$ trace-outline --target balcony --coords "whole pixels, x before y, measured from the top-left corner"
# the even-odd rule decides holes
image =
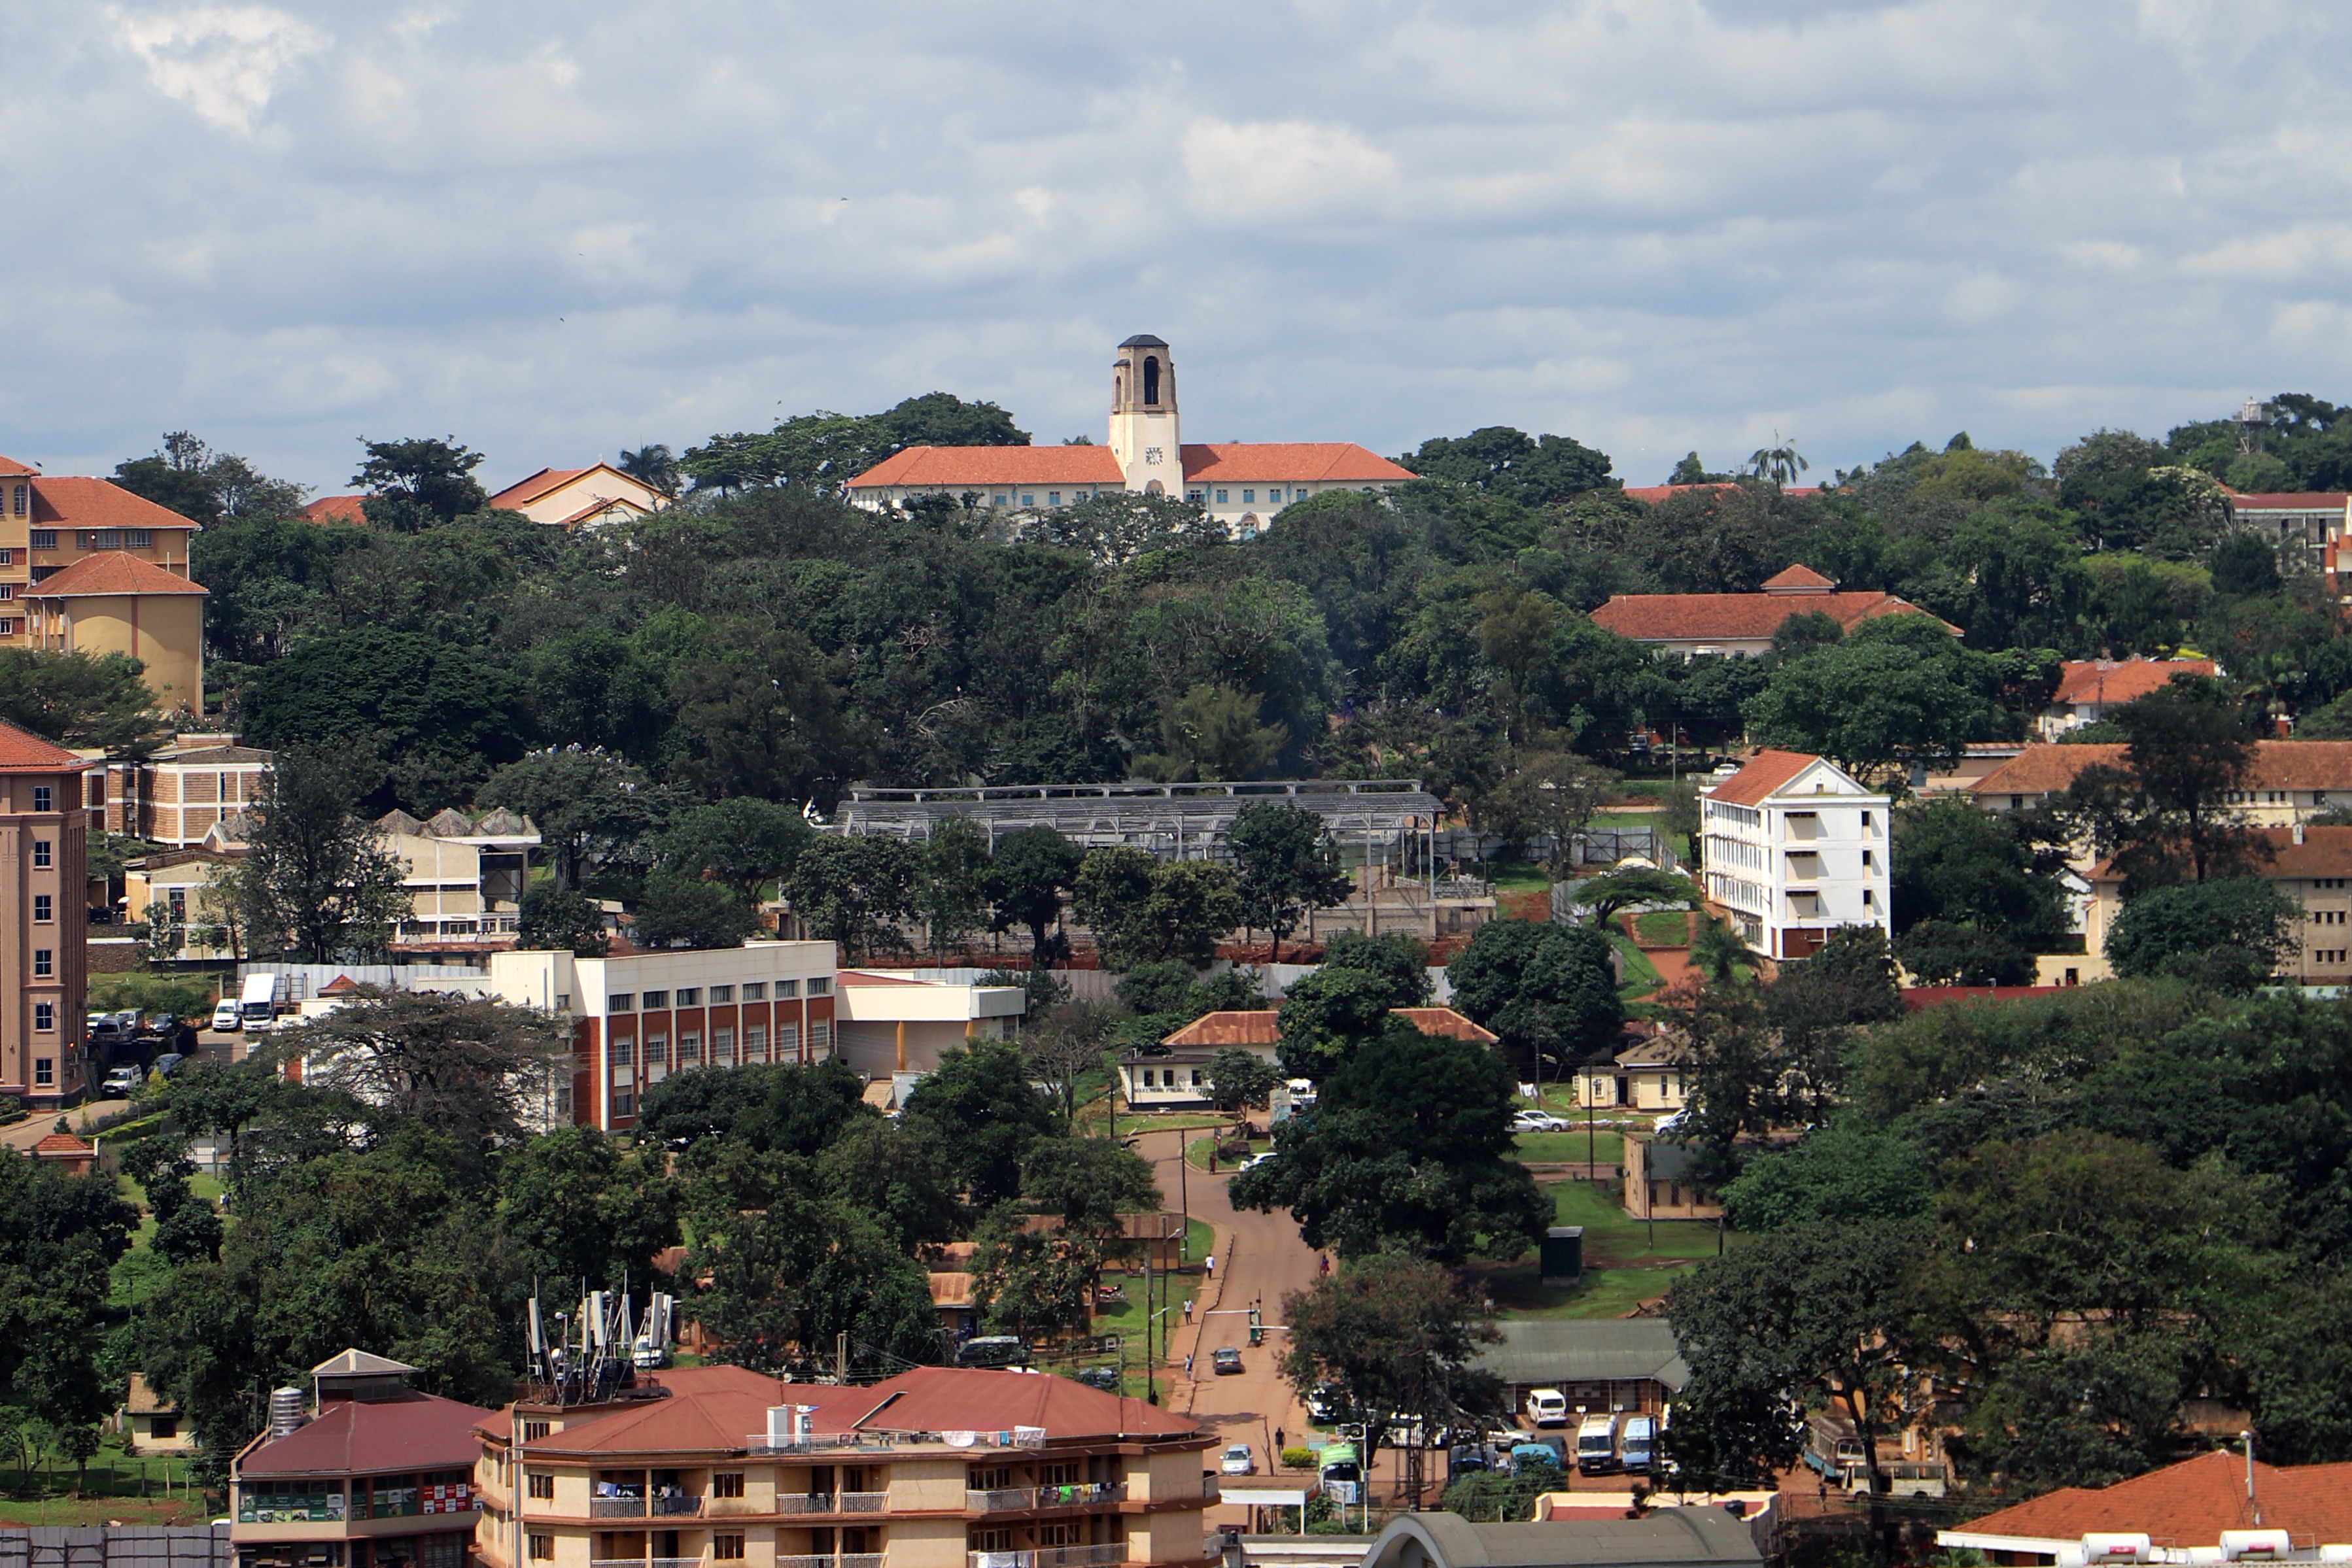
[[[885,1511],[888,1496],[887,1491],[874,1491],[854,1492],[845,1491],[837,1494],[837,1511],[844,1513],[877,1513]]]
[[[996,1512],[1122,1502],[1127,1500],[1125,1483],[1097,1483],[1094,1484],[1069,1484],[982,1490],[967,1490],[967,1511]]]
[[[1095,1545],[1053,1547],[1026,1551],[968,1552],[968,1568],[1094,1568],[1125,1563],[1127,1547],[1121,1542]]]
[[[779,1514],[824,1514],[835,1511],[833,1494],[827,1493],[794,1494],[780,1492],[777,1497],[774,1511]]]
[[[656,1496],[650,1500],[650,1514],[654,1517],[695,1517],[702,1514],[704,1500],[698,1496],[675,1495],[671,1496]]]
[[[595,1497],[591,1500],[590,1517],[601,1519],[624,1518],[641,1518],[646,1516],[646,1499],[635,1497]]]

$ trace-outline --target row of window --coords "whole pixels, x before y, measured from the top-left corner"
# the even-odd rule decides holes
[[[1309,492],[1303,486],[1291,487],[1286,494],[1283,486],[1276,486],[1264,488],[1267,503],[1280,503],[1287,499],[1306,499]],[[1240,502],[1244,505],[1256,504],[1257,489],[1252,486],[1240,489]],[[1229,506],[1232,491],[1220,487],[1214,493],[1215,504]],[[1201,492],[1192,492],[1192,498],[1200,499]]]
[[[704,1038],[699,1030],[684,1030],[678,1035],[675,1065],[680,1070],[703,1065]],[[715,1028],[710,1034],[709,1064],[732,1065],[735,1060],[736,1034],[732,1028]],[[644,1066],[671,1065],[670,1040],[667,1033],[647,1033],[642,1043]],[[743,1060],[748,1062],[767,1061],[769,1030],[754,1023],[743,1030]],[[796,1057],[799,1048],[799,1026],[782,1023],[776,1028],[775,1042],[781,1059]],[[636,1064],[638,1042],[624,1036],[612,1040],[611,1061],[615,1068]],[[808,1025],[811,1048],[822,1051],[829,1048],[833,1038],[830,1021],[819,1019]]]
[[[1188,1086],[1179,1076],[1187,1070],[1171,1068],[1160,1070],[1146,1069],[1141,1071],[1140,1087],[1147,1089],[1154,1088],[1175,1089]],[[1207,1084],[1205,1069],[1190,1069],[1189,1086],[1197,1088]],[[1155,1071],[1160,1081],[1155,1084]]]
[[[770,997],[770,982],[748,982],[740,986],[721,985],[708,988],[708,1005],[704,988],[681,988],[674,991],[651,989],[642,994],[642,1010],[649,1011],[731,1004],[737,1000],[739,989],[742,1002],[764,1001]],[[793,978],[772,982],[773,997],[780,1001],[799,998],[803,982]],[[635,993],[614,993],[606,1011],[615,1013],[640,1010]],[[833,983],[829,977],[817,977],[806,980],[806,996],[820,998],[831,995]]]

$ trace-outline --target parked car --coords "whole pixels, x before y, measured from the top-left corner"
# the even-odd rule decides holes
[[[168,1079],[179,1071],[187,1060],[184,1053],[172,1051],[158,1056],[152,1064],[152,1071],[156,1076]]]
[[[1000,1367],[1027,1364],[1028,1354],[1024,1343],[1016,1335],[992,1335],[973,1338],[960,1347],[956,1356],[956,1364],[967,1367]]]
[[[1119,1368],[1113,1365],[1105,1364],[1085,1367],[1076,1374],[1076,1380],[1084,1385],[1104,1391],[1117,1393],[1121,1389],[1122,1379]]]
[[[1344,1391],[1339,1385],[1327,1384],[1315,1388],[1307,1397],[1307,1405],[1311,1420],[1320,1423],[1329,1423],[1342,1418],[1348,1415],[1349,1407]]]
[[[236,1032],[241,1029],[241,1015],[238,1002],[234,998],[225,998],[216,1005],[211,1019],[211,1029],[216,1032]]]
[[[1213,1366],[1216,1375],[1240,1374],[1244,1369],[1242,1355],[1237,1347],[1223,1346],[1213,1351]]]
[[[1560,1132],[1572,1130],[1572,1124],[1561,1117],[1545,1111],[1530,1109],[1518,1112],[1513,1121],[1513,1131],[1522,1133]]]
[[[177,1028],[180,1021],[176,1014],[163,1011],[154,1016],[151,1022],[152,1031],[160,1036],[170,1036]]]
[[[1229,1445],[1223,1451],[1220,1468],[1222,1474],[1248,1476],[1255,1473],[1253,1450],[1246,1442]]]
[[[1276,1152],[1270,1149],[1254,1155],[1243,1162],[1236,1167],[1237,1171],[1246,1171],[1275,1158]]]
[[[129,1037],[115,1015],[108,1013],[92,1013],[86,1016],[86,1031],[89,1041],[93,1045],[116,1043]]]
[[[145,1077],[144,1070],[135,1064],[125,1064],[112,1069],[107,1073],[99,1089],[100,1098],[127,1098],[142,1085]]]

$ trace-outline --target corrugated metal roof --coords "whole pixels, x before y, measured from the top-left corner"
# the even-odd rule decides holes
[[[1524,1386],[1541,1384],[1645,1378],[1655,1379],[1672,1391],[1681,1391],[1690,1375],[1667,1321],[1658,1318],[1580,1320],[1506,1320],[1498,1324],[1504,1343],[1485,1349],[1476,1364],[1509,1383]]]

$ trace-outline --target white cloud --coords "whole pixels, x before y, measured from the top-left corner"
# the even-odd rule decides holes
[[[1395,161],[1344,125],[1287,120],[1235,123],[1202,118],[1189,127],[1183,139],[1183,163],[1193,210],[1214,222],[1260,226],[1318,220],[1364,221],[1385,217],[1397,209]]]
[[[305,57],[326,49],[332,40],[323,31],[283,11],[262,5],[195,6],[176,12],[130,13],[110,8],[121,43],[143,61],[151,85],[169,98],[186,103],[202,119],[218,128],[249,133],[281,80]]]

